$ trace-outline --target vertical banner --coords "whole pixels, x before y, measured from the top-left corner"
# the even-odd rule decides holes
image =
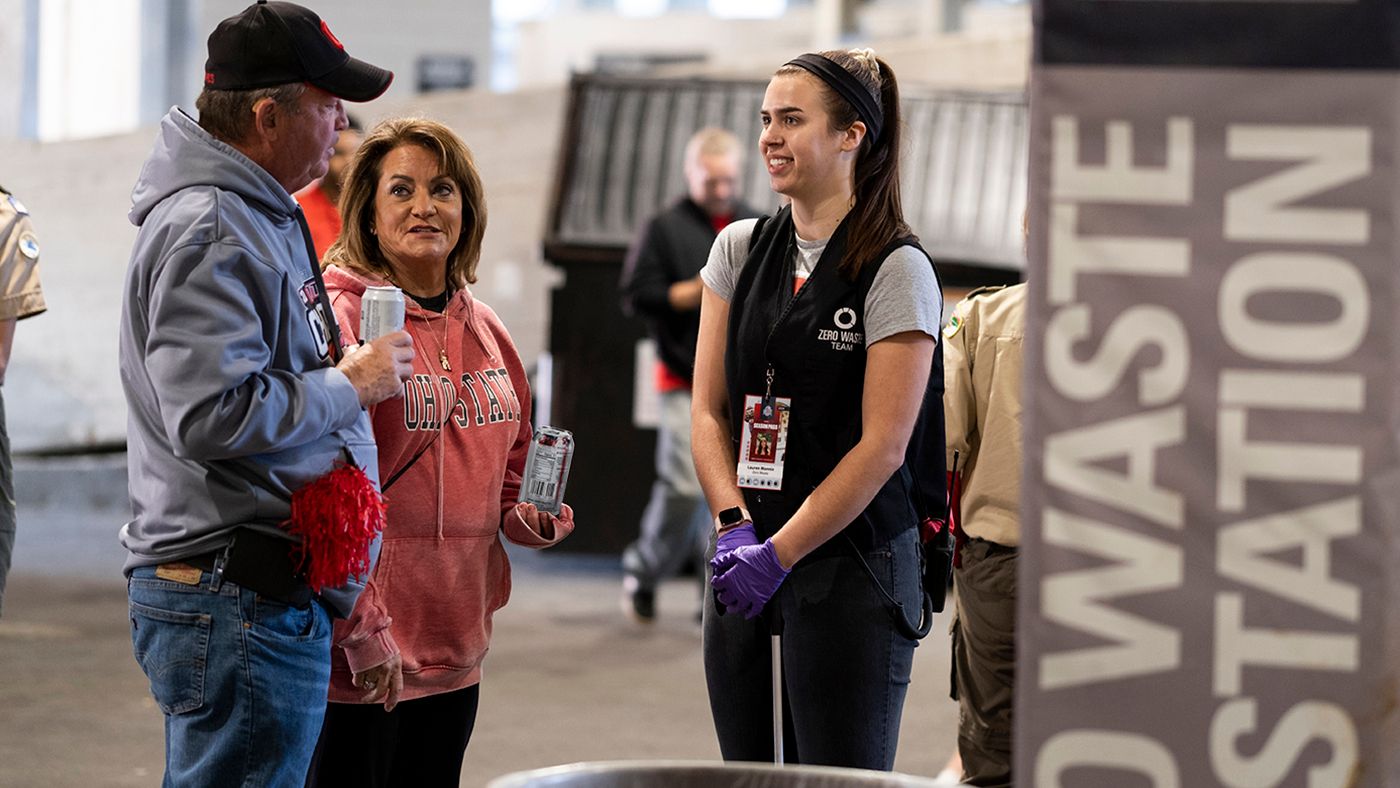
[[[1395,229],[1400,183],[1396,165],[1400,94],[1400,1],[1388,0],[1043,0],[1036,6],[1036,49],[1031,92],[1030,308],[1027,332],[1024,523],[1020,575],[1015,763],[1017,785],[1043,787],[1400,786],[1400,608],[1400,256]]]

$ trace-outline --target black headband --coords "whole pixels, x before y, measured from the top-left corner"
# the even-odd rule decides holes
[[[873,144],[880,137],[882,117],[875,98],[859,80],[843,67],[820,54],[808,53],[795,58],[784,65],[796,66],[814,74],[831,88],[855,109],[860,118],[864,122]]]

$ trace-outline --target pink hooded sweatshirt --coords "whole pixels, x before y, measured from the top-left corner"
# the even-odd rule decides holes
[[[510,566],[499,535],[523,546],[542,548],[559,542],[573,530],[572,513],[565,507],[551,540],[533,531],[514,511],[531,435],[529,386],[518,352],[496,313],[464,289],[452,295],[444,314],[432,313],[407,298],[405,326],[415,341],[414,376],[404,383],[404,397],[386,400],[370,409],[383,483],[402,473],[387,489],[388,513],[381,554],[349,620],[335,621],[330,701],[358,703],[365,691],[351,685],[352,674],[383,663],[397,651],[402,656],[404,686],[401,701],[452,691],[478,683],[490,640],[493,612],[507,604],[511,587]],[[345,344],[358,342],[361,298],[367,286],[389,284],[332,265],[325,272],[325,281]],[[439,351],[445,351],[450,371],[442,366]]]

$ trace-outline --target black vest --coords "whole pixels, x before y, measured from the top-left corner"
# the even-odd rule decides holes
[[[789,206],[770,219],[760,221],[731,298],[726,355],[726,377],[734,451],[738,455],[745,395],[764,395],[768,366],[773,368],[772,396],[792,398],[781,491],[742,490],[760,538],[767,538],[781,527],[860,439],[866,359],[864,314],[866,297],[885,258],[896,249],[909,244],[928,256],[913,237],[897,239],[864,265],[854,282],[840,275],[837,267],[846,247],[846,222],[837,228],[803,288],[793,296],[793,250],[796,237]],[[868,506],[844,531],[862,551],[881,545],[927,516],[942,520],[946,515],[942,342],[937,344],[923,404],[902,467],[882,486]],[[851,550],[840,535],[813,551],[809,559]]]

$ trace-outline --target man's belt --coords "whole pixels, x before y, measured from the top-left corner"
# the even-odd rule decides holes
[[[246,528],[235,529],[225,548],[182,559],[182,562],[215,574],[216,582],[228,581],[253,591],[258,594],[294,607],[303,607],[311,601],[313,595],[302,574],[298,572],[292,557],[294,542]]]

